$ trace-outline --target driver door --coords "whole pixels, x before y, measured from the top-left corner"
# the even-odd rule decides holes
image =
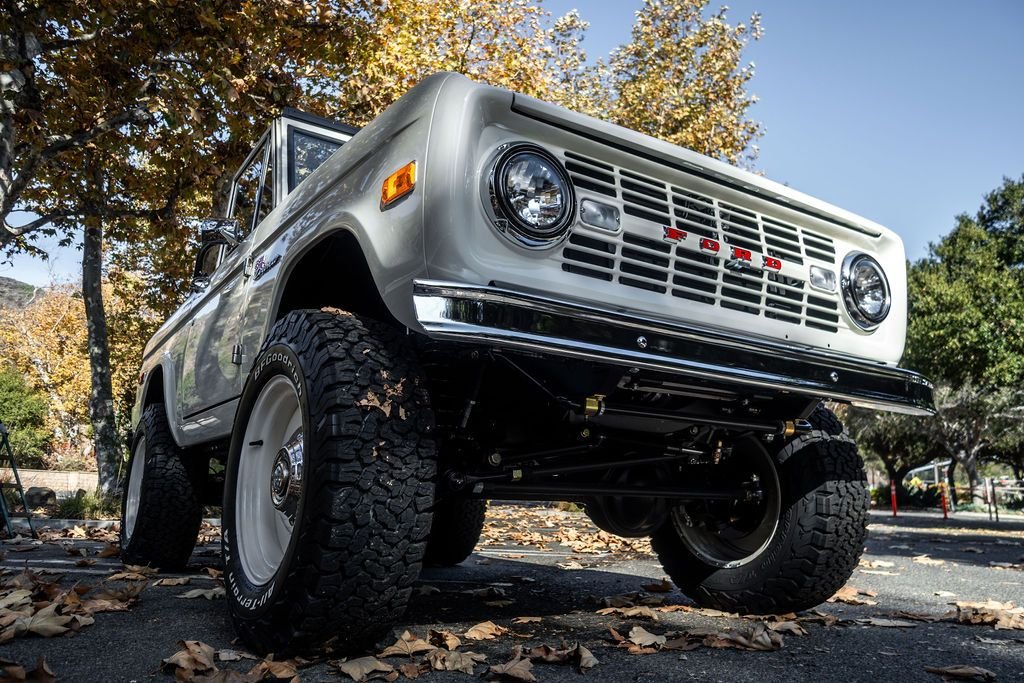
[[[238,345],[245,294],[246,262],[251,245],[250,234],[273,208],[273,131],[268,131],[235,175],[228,215],[237,220],[238,232],[234,239],[206,246],[201,250],[197,265],[196,281],[200,289],[186,340],[177,396],[183,431],[198,441],[225,435],[230,432],[234,403],[240,393],[243,380],[240,352]],[[212,272],[202,272],[212,266]]]

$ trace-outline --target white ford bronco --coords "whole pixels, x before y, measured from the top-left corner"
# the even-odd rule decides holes
[[[932,385],[898,365],[904,346],[907,306],[904,250],[900,238],[880,225],[755,175],[656,139],[453,74],[430,76],[361,131],[289,109],[271,125],[236,175],[228,216],[204,223],[191,295],[146,345],[134,415],[135,432],[120,529],[124,561],[181,568],[191,556],[203,504],[222,504],[224,576],[231,618],[248,646],[273,651],[301,648],[334,636],[353,651],[376,641],[402,615],[423,564],[454,565],[469,556],[482,530],[486,500],[577,501],[598,527],[620,536],[649,537],[667,574],[696,603],[730,611],[769,613],[806,609],[825,600],[847,581],[863,548],[869,501],[862,461],[825,400],[916,414],[932,412]]]

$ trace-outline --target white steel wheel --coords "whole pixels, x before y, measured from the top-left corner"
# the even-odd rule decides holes
[[[248,579],[258,586],[271,582],[280,567],[291,540],[302,495],[304,468],[303,453],[304,441],[302,408],[294,383],[283,374],[272,378],[261,390],[254,404],[245,429],[237,476],[234,514],[237,521],[237,552],[241,567]]]
[[[227,604],[234,626],[247,646],[258,652],[292,653],[333,638],[350,653],[371,647],[400,619],[419,573],[430,526],[436,468],[429,401],[404,329],[339,311],[303,310],[289,312],[272,327],[243,387],[225,469],[222,541]]]
[[[133,453],[130,464],[130,471],[124,507],[123,533],[126,540],[130,540],[135,528],[141,498],[145,467],[146,453],[146,440],[143,434],[138,440]]]

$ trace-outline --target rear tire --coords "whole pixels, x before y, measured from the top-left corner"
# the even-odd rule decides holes
[[[459,498],[452,498],[435,505],[431,530],[426,549],[424,561],[425,565],[445,567],[457,565],[470,556],[479,540],[485,520],[486,501],[482,500]]]
[[[853,442],[842,433],[841,425],[832,413],[821,407],[809,418],[815,431],[789,441],[774,456],[781,501],[778,523],[765,547],[728,567],[729,562],[714,562],[707,545],[698,548],[685,538],[694,534],[675,513],[652,537],[652,544],[664,568],[681,590],[701,605],[739,613],[776,614],[807,609],[822,603],[844,585],[857,565],[864,546],[870,501],[862,461]]]
[[[178,570],[186,565],[194,548],[201,522],[202,507],[195,483],[190,476],[182,453],[173,440],[163,404],[151,404],[145,408],[134,438],[127,480],[123,490],[120,539],[121,557],[125,564],[147,565],[166,570]]]
[[[339,645],[352,652],[372,645],[402,616],[420,570],[430,526],[436,470],[432,411],[408,341],[400,329],[341,311],[294,310],[275,325],[256,359],[241,398],[227,464],[223,514],[223,544],[228,605],[234,626],[247,646],[262,652],[298,651],[336,636]]]

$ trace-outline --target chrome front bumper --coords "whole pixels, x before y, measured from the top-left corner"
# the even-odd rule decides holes
[[[669,373],[759,390],[773,390],[844,402],[875,409],[919,415],[934,414],[933,386],[927,379],[911,371],[760,339],[674,322],[661,321],[494,287],[419,280],[414,282],[414,304],[418,321],[429,338],[480,344],[498,348],[515,349]]]

